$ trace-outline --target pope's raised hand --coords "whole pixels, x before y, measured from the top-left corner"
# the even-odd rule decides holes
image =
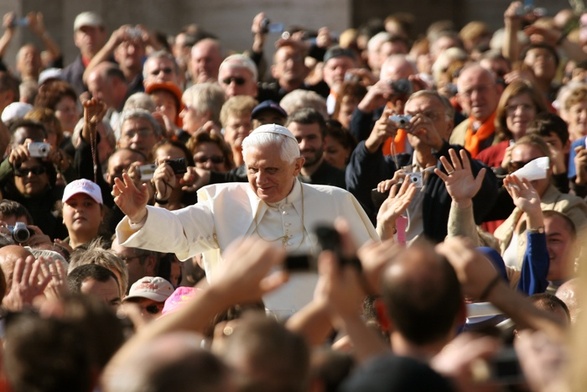
[[[122,178],[115,178],[115,183],[113,187],[112,194],[114,197],[114,201],[121,210],[133,223],[140,223],[147,214],[146,206],[149,198],[148,188],[146,183],[141,184],[138,188],[127,173],[123,173]]]

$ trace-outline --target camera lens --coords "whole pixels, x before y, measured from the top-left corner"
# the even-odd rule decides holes
[[[30,236],[29,230],[26,226],[24,227],[20,227],[16,226],[13,231],[12,234],[13,239],[18,243],[23,243],[29,240]]]

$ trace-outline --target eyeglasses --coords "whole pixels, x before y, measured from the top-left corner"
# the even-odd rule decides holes
[[[244,78],[240,77],[228,77],[224,79],[223,78],[222,83],[226,85],[230,85],[233,81],[236,85],[240,86],[244,85],[246,81]]]
[[[508,171],[510,174],[520,169],[530,162],[531,161],[510,161],[508,164]]]
[[[133,260],[135,259],[139,259],[141,256],[136,255],[134,256],[119,256],[119,257],[123,262],[128,263]]]
[[[132,139],[137,135],[140,137],[146,137],[150,136],[154,133],[153,130],[145,128],[145,129],[134,130],[130,130],[123,133],[124,138]]]
[[[209,161],[210,161],[215,164],[219,164],[224,163],[224,157],[222,156],[197,156],[193,158],[196,163],[203,164]]]
[[[173,70],[171,67],[164,67],[166,68],[156,69],[150,72],[151,75],[157,75],[161,72],[163,72],[165,74],[171,74]]]
[[[46,173],[46,171],[45,167],[41,166],[34,166],[36,167],[28,168],[24,168],[14,169],[14,175],[18,177],[25,177],[29,175],[30,174],[36,175],[40,175]]]

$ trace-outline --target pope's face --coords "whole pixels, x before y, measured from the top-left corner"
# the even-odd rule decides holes
[[[298,158],[292,163],[282,160],[280,154],[281,148],[277,145],[272,145],[256,148],[249,148],[244,158],[247,169],[247,173],[248,181],[252,188],[260,199],[269,203],[274,203],[282,200],[291,192],[294,182],[302,167],[304,160],[302,157]]]

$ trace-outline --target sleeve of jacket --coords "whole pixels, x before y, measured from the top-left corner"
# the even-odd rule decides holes
[[[517,290],[529,295],[545,292],[549,284],[547,277],[549,266],[549,258],[546,243],[546,237],[544,233],[532,233],[528,232],[527,237],[527,245],[523,260],[519,281],[517,286]]]
[[[354,195],[363,207],[372,220],[375,216],[376,212],[371,197],[371,190],[375,188],[381,180],[392,178],[395,171],[395,164],[390,160],[383,156],[381,150],[371,154],[366,148],[363,140],[357,146],[351,155],[351,157],[345,173],[347,190]]]
[[[374,112],[364,112],[357,108],[353,111],[349,128],[350,132],[357,142],[359,142],[367,139],[369,135],[372,130],[374,122]]]

